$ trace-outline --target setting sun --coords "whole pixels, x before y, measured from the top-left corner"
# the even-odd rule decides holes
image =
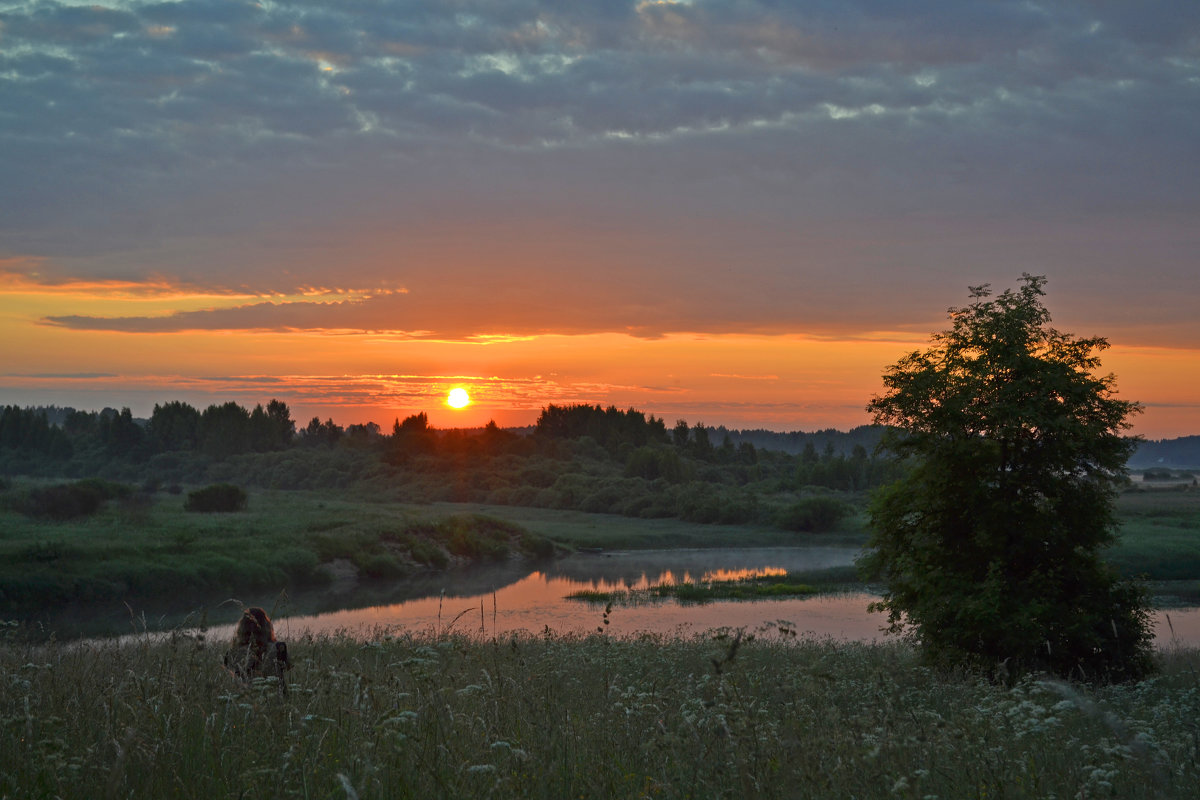
[[[452,407],[458,409],[466,407],[470,402],[470,397],[465,389],[459,387],[451,390],[448,395],[447,400],[447,404]]]

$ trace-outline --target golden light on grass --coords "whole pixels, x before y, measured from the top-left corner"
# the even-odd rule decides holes
[[[450,391],[447,397],[447,403],[451,408],[460,409],[464,408],[470,404],[471,400],[467,391],[459,386]]]

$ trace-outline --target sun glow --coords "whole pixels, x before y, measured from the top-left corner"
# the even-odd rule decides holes
[[[448,405],[454,408],[459,409],[465,408],[471,402],[469,394],[465,389],[459,387],[451,390],[448,395],[446,401]]]

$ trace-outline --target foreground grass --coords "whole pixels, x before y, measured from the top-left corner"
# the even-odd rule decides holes
[[[290,642],[295,665],[285,697],[270,680],[242,688],[220,668],[220,647],[188,636],[129,644],[0,646],[0,797],[472,797],[593,798],[692,797],[1191,798],[1200,780],[1196,719],[1200,717],[1200,658],[1194,650],[1167,654],[1160,677],[1135,685],[1094,689],[1032,679],[1005,688],[968,674],[942,675],[921,667],[908,647],[793,641],[778,631],[736,643],[727,636],[684,640],[530,637],[485,641],[415,635],[361,642],[344,637]]]

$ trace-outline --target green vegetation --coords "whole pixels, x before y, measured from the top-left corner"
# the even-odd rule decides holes
[[[815,545],[823,546],[860,547],[867,540],[861,513],[847,520],[835,531],[798,536],[775,525],[750,523],[736,524],[699,524],[673,518],[632,518],[570,510],[478,504],[436,503],[426,507],[430,513],[478,512],[505,519],[575,550],[615,550]]]
[[[871,549],[863,560],[864,572],[884,580],[883,599],[873,607],[887,611],[893,630],[912,630],[929,659],[946,664],[1006,665],[1015,671],[1038,670],[1093,680],[1129,680],[1149,671],[1152,634],[1143,587],[1120,579],[1101,553],[1116,540],[1118,525],[1114,504],[1134,443],[1121,435],[1138,405],[1115,398],[1114,377],[1098,375],[1103,338],[1077,339],[1054,330],[1041,300],[1045,279],[1025,274],[1020,290],[1007,290],[991,300],[988,287],[973,287],[971,306],[951,310],[952,329],[934,335],[932,347],[908,354],[883,374],[886,392],[868,405],[879,424],[888,426],[883,446],[915,464],[903,478],[876,494],[871,506]]]
[[[728,432],[714,445],[709,427],[679,421],[673,430],[642,412],[584,405],[546,408],[535,429],[525,436],[490,424],[479,430],[433,430],[422,413],[395,422],[390,437],[373,424],[342,427],[315,419],[296,434],[287,405],[274,401],[250,411],[229,402],[200,411],[178,401],[157,405],[149,421],[135,420],[127,409],[90,413],[64,409],[0,408],[0,474],[19,476],[0,491],[0,556],[15,556],[0,565],[0,608],[25,609],[109,599],[133,599],[320,585],[330,579],[329,563],[365,578],[397,578],[423,567],[438,569],[469,562],[502,560],[512,553],[545,558],[555,549],[548,538],[577,547],[684,546],[816,543],[864,541],[858,510],[871,483],[896,472],[893,464],[866,456],[877,430],[821,434],[826,445],[819,456],[811,440],[799,455],[757,449],[746,440],[735,446]],[[439,522],[435,508],[445,517],[463,509],[521,525],[523,518],[542,516],[537,526],[508,530],[476,517],[463,522]],[[311,507],[334,493],[345,511],[338,520]],[[238,512],[209,520],[180,518],[179,510]],[[121,497],[95,492],[97,486],[120,487]],[[182,506],[173,498],[190,487]],[[849,453],[833,448],[844,437]],[[62,485],[62,476],[84,480]]]
[[[127,409],[91,413],[65,409],[0,408],[0,474],[45,478],[94,477],[148,487],[225,483],[249,489],[352,490],[365,497],[414,503],[459,502],[583,511],[649,519],[673,519],[711,524],[789,525],[785,510],[813,496],[836,491],[856,502],[866,490],[898,475],[894,462],[867,455],[881,433],[873,428],[782,436],[779,441],[802,452],[758,449],[749,440],[761,440],[766,432],[737,433],[679,421],[669,433],[663,421],[638,411],[586,405],[547,406],[533,430],[523,435],[491,425],[475,430],[434,430],[423,413],[395,421],[390,436],[373,423],[345,428],[315,419],[297,433],[286,404],[273,401],[249,411],[230,402],[200,411],[178,401],[157,405],[150,420],[135,420]]]
[[[1121,534],[1118,542],[1105,556],[1125,576],[1147,578],[1158,601],[1169,603],[1200,604],[1200,490],[1179,487],[1158,489],[1126,489],[1117,499],[1116,507],[1121,523]]]
[[[108,500],[129,498],[133,491],[131,487],[97,479],[88,479],[69,483],[32,487],[21,496],[10,498],[10,505],[28,516],[56,521],[62,521],[89,516],[99,510]]]
[[[39,489],[16,482],[0,495],[0,609],[23,612],[58,607],[79,601],[211,598],[254,590],[278,590],[328,584],[333,576],[328,566],[338,562],[363,578],[395,578],[429,568],[440,569],[453,564],[510,557],[543,558],[553,554],[554,545],[542,536],[513,523],[479,513],[434,513],[428,508],[364,502],[309,493],[257,492],[246,510],[234,515],[188,514],[181,496],[135,492],[127,486],[92,514],[55,522],[25,512],[23,503]]]
[[[344,493],[253,491],[247,511],[230,516],[184,513],[185,496],[132,490],[129,486],[107,485],[112,497],[90,516],[60,521],[28,515],[22,504],[38,484],[18,479],[0,487],[0,607],[13,611],[86,600],[163,597],[197,599],[324,585],[331,577],[326,566],[336,562],[363,579],[402,577],[421,570],[446,568],[473,558],[469,552],[451,553],[450,542],[456,530],[478,526],[480,538],[508,537],[510,551],[533,559],[550,553],[555,544],[571,549],[703,548],[729,546],[785,546],[799,543],[860,548],[866,540],[861,512],[842,522],[835,532],[798,535],[773,525],[702,525],[675,519],[637,519],[567,510],[476,504],[383,502]],[[1169,595],[1169,603],[1200,600],[1200,491],[1125,491],[1117,501],[1124,535],[1107,556],[1123,574],[1153,578],[1157,595]],[[480,560],[491,546],[483,541],[473,545]],[[854,583],[853,575],[843,575],[837,583]],[[812,584],[819,576],[806,575],[800,582]],[[460,541],[460,551],[473,546]]]
[[[657,584],[643,589],[626,589],[609,591],[593,590],[582,590],[569,594],[567,598],[593,603],[628,607],[658,602],[670,598],[682,603],[702,604],[718,600],[753,600],[805,596],[825,592],[859,589],[855,567],[849,566],[774,575],[756,575],[748,577]]]
[[[479,797],[508,798],[857,797],[865,800],[901,797],[1053,797],[1192,798],[1200,781],[1194,722],[1200,715],[1200,658],[1194,650],[1164,653],[1158,677],[1141,683],[1091,688],[1032,677],[1007,684],[967,672],[936,672],[906,646],[800,641],[783,628],[740,637],[721,634],[690,639],[522,636],[493,641],[421,634],[363,642],[342,638],[293,640],[286,696],[270,678],[242,687],[220,668],[222,644],[187,635],[125,644],[22,646],[0,644],[0,684],[16,690],[0,692],[0,797]]]
[[[825,532],[835,529],[846,518],[854,514],[855,508],[840,498],[819,496],[804,499],[792,504],[780,512],[778,519],[781,527],[789,530],[809,532]]]
[[[183,508],[188,511],[206,513],[226,513],[240,511],[246,508],[248,500],[246,493],[239,487],[226,483],[220,483],[190,492]]]

